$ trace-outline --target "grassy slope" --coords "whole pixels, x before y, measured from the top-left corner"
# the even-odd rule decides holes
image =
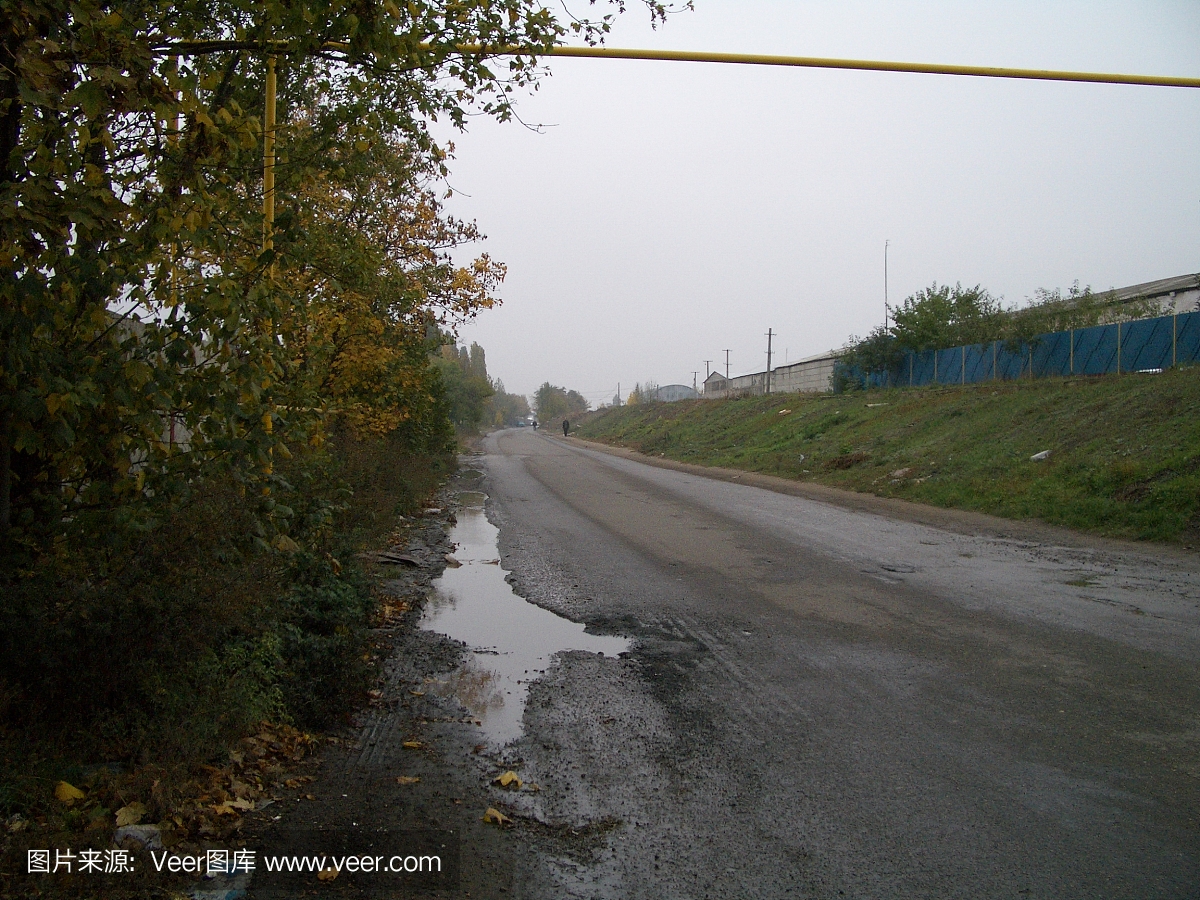
[[[1200,545],[1200,366],[1153,375],[1134,375],[819,395],[788,394],[722,401],[691,401],[610,409],[589,416],[579,429],[579,436],[692,463],[732,467],[936,505],[981,511],[1011,518],[1028,518],[1118,536]],[[1048,448],[1052,453],[1048,461],[1030,461],[1030,456]]]

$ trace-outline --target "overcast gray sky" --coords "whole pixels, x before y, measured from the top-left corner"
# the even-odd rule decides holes
[[[1074,280],[1101,290],[1200,270],[1200,89],[1069,84],[976,78],[661,62],[555,59],[539,91],[519,99],[518,113],[543,131],[478,119],[455,143],[449,211],[479,223],[489,239],[480,247],[509,266],[500,306],[463,328],[459,340],[485,346],[489,371],[514,392],[531,394],[544,380],[583,392],[595,405],[641,381],[690,384],[707,359],[722,370],[727,347],[733,375],[764,368],[767,328],[775,329],[777,362],[818,354],[883,322],[885,240],[889,240],[889,297],[894,303],[932,282],[981,284],[1010,303],[1022,303],[1039,287],[1067,289]],[[1192,0],[941,2],[695,0],[696,11],[675,16],[655,33],[633,4],[606,43],[615,47],[648,47],[1153,74],[1200,77],[1200,4]]]

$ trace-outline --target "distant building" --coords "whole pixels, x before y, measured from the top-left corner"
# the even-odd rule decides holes
[[[1189,274],[1130,286],[1108,292],[1117,304],[1133,302],[1141,300],[1152,300],[1157,302],[1163,315],[1179,314],[1200,311],[1200,274]]]
[[[722,375],[714,371],[708,376],[703,384],[703,393],[706,398],[711,398],[725,395],[728,385],[727,379]]]
[[[654,392],[654,399],[660,402],[673,402],[683,400],[696,399],[700,396],[698,392],[691,387],[680,384],[673,384],[669,385],[661,386]]]
[[[830,351],[790,364],[773,368],[770,374],[770,393],[825,392],[831,391],[831,379],[837,358],[834,351]],[[727,380],[723,375],[713,371],[704,383],[704,397],[709,399],[740,395],[762,394],[767,392],[767,373],[763,372],[733,377]]]

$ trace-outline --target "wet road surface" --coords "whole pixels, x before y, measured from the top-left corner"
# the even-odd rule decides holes
[[[647,898],[704,897],[1197,897],[1200,887],[1200,556],[1081,538],[1040,540],[977,524],[942,528],[641,463],[521,428],[489,436],[480,463],[489,519],[499,527],[500,564],[519,594],[598,633],[632,638],[631,651],[618,658],[582,651],[564,653],[529,689],[523,732],[505,751],[539,792],[513,795],[510,811],[545,828],[524,831],[506,896]]]

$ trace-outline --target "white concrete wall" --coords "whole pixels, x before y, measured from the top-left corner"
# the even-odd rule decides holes
[[[828,392],[832,390],[831,379],[837,357],[831,352],[809,358],[789,365],[776,368],[771,373],[771,393]],[[713,383],[706,382],[704,396],[710,399],[742,394],[764,394],[765,371],[730,378],[727,389],[716,388]],[[723,379],[715,384],[724,384]]]
[[[773,393],[822,392],[829,392],[831,388],[831,379],[834,369],[836,358],[833,354],[828,353],[775,369],[772,374],[771,387]]]

